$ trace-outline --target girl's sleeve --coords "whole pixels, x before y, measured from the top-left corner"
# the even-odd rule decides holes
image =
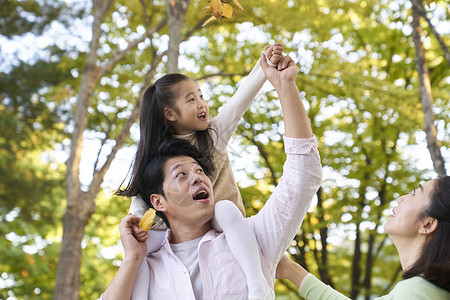
[[[243,115],[266,81],[266,78],[260,65],[260,59],[258,61],[250,73],[245,79],[241,80],[239,88],[229,101],[221,107],[217,116],[211,120],[211,127],[217,131],[217,134],[212,134],[216,148],[221,152],[226,152],[228,143],[238,124]]]
[[[311,299],[312,300],[318,299],[325,300],[351,300],[349,298],[324,283],[311,274],[306,275],[301,284],[299,290],[300,295],[307,300]]]
[[[149,207],[143,200],[139,195],[132,197],[132,199],[129,211],[132,214],[137,216],[142,217],[149,208]]]

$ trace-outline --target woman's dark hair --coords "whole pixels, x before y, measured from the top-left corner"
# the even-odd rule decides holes
[[[411,268],[407,269],[403,275],[403,279],[410,278],[416,276],[420,276],[434,284],[450,292],[450,176],[445,176],[439,178],[434,181],[433,191],[431,192],[429,205],[424,210],[422,217],[428,216],[437,220],[438,224],[437,229],[432,233],[423,246],[421,255]]]
[[[163,171],[163,168],[166,161],[171,158],[181,156],[189,156],[199,163],[206,175],[209,175],[211,170],[203,162],[203,155],[195,146],[191,145],[189,141],[182,139],[169,139],[164,141],[157,147],[151,151],[148,163],[144,166],[144,170],[142,176],[142,184],[140,188],[139,193],[144,201],[148,206],[153,208],[149,197],[153,194],[160,194],[164,196],[163,185],[165,175]],[[157,215],[162,218],[167,225],[169,225],[168,220],[162,212],[157,211]]]
[[[171,73],[162,77],[148,87],[143,96],[140,114],[140,139],[133,162],[130,179],[125,189],[119,188],[116,192],[117,195],[131,197],[138,194],[143,181],[142,177],[146,166],[150,158],[150,153],[166,140],[173,138],[174,133],[170,123],[165,117],[164,108],[172,108],[177,111],[175,105],[177,93],[173,86],[186,80],[194,80],[189,77],[178,73]],[[203,131],[197,131],[198,148],[203,155],[203,162],[209,169],[213,170],[212,154],[213,144],[211,136],[210,136],[209,128]]]

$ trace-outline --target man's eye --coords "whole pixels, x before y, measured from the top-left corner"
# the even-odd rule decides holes
[[[190,98],[188,101],[188,102],[192,102],[196,100],[194,98]]]
[[[179,178],[186,175],[187,174],[183,172],[179,172],[176,176],[176,178]]]
[[[203,169],[199,168],[198,170],[197,168],[197,173],[204,173]]]

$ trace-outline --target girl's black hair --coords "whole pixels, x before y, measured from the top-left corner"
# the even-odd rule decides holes
[[[404,272],[403,279],[410,278],[416,276],[420,276],[434,284],[450,292],[450,176],[444,176],[435,180],[429,204],[425,209],[421,217],[428,216],[437,220],[438,224],[437,229],[432,233],[423,246],[421,255],[413,265]]]
[[[165,117],[164,108],[172,108],[176,110],[175,104],[177,94],[173,86],[185,80],[194,80],[189,77],[178,73],[171,73],[162,77],[148,87],[143,96],[140,114],[140,139],[133,162],[130,180],[125,189],[119,188],[116,192],[117,195],[131,197],[139,194],[143,181],[143,176],[145,168],[148,162],[152,151],[165,141],[172,138],[174,133],[171,124]],[[197,131],[198,150],[203,154],[203,164],[213,171],[214,167],[212,160],[213,141],[210,135],[210,127],[203,131]]]

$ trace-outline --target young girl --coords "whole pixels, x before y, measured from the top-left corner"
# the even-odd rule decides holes
[[[179,74],[168,74],[159,79],[147,89],[144,95],[141,109],[140,140],[134,161],[130,182],[124,190],[118,190],[118,194],[124,196],[134,196],[130,208],[131,213],[141,217],[151,206],[150,200],[140,196],[141,176],[151,151],[163,141],[170,138],[178,138],[187,139],[204,154],[206,163],[214,170],[210,178],[213,185],[215,200],[228,199],[216,203],[213,225],[216,230],[224,232],[231,251],[246,275],[249,299],[273,299],[274,296],[266,285],[266,281],[262,272],[257,242],[253,232],[244,221],[245,211],[241,197],[232,172],[227,152],[227,145],[242,116],[265,82],[266,78],[258,61],[248,77],[244,80],[235,94],[214,119],[208,120],[208,106],[196,82],[189,77]],[[150,230],[147,245],[149,253],[160,249],[166,231]],[[274,67],[282,56],[283,48],[281,44],[277,43],[270,47],[266,47],[265,55]],[[133,226],[133,235],[139,240],[147,236],[147,232],[142,231],[138,226]],[[160,220],[158,228],[167,228]],[[164,219],[163,215],[157,212],[158,216]],[[230,201],[235,204],[229,206]]]

